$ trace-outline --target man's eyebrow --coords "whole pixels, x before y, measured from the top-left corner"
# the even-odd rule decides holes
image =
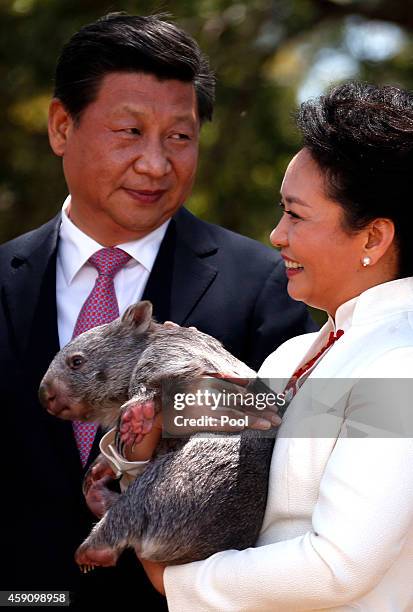
[[[115,108],[115,112],[120,112],[125,111],[138,116],[142,116],[146,114],[141,111],[140,111],[135,107],[126,103],[123,104],[117,108]]]
[[[144,117],[146,113],[129,104],[125,103],[116,110],[119,112],[126,111],[133,115],[140,117]],[[175,122],[188,122],[195,123],[195,118],[192,114],[186,113],[188,114],[178,114],[172,117]]]
[[[308,203],[296,196],[292,195],[285,196],[281,195],[282,200],[288,204],[297,204],[308,207],[310,206]]]

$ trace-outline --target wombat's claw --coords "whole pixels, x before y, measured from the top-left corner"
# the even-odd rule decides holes
[[[80,571],[84,574],[89,573],[89,572],[94,570],[96,566],[94,565],[88,565],[84,564],[79,566]]]

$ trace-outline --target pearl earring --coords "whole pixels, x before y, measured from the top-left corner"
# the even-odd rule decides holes
[[[371,263],[371,258],[368,256],[366,256],[362,258],[362,266],[365,267],[369,266]]]

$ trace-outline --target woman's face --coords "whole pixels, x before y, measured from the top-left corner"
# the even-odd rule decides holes
[[[281,188],[281,204],[284,211],[282,218],[271,234],[271,243],[281,249],[281,254],[285,262],[288,280],[288,293],[292,298],[326,311],[333,316],[339,305],[361,293],[366,288],[366,271],[361,262],[365,254],[366,232],[362,231],[354,234],[347,233],[343,228],[343,211],[339,204],[328,198],[325,192],[324,175],[307,150],[303,148],[292,160],[287,169]]]

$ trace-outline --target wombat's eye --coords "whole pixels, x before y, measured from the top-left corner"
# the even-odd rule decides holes
[[[77,369],[81,367],[85,361],[84,357],[81,355],[73,355],[68,358],[68,364],[71,369]]]

